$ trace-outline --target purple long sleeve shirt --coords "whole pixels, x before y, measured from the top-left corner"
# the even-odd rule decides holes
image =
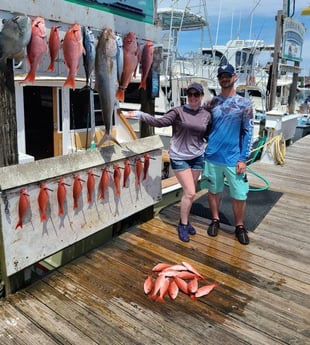
[[[165,127],[172,126],[172,137],[170,142],[169,153],[170,158],[176,160],[189,160],[198,157],[204,153],[205,144],[204,139],[209,121],[211,117],[209,112],[201,106],[198,110],[191,110],[188,105],[173,108],[160,118],[156,118],[149,114],[139,111],[135,111],[135,115],[141,120],[154,127]]]

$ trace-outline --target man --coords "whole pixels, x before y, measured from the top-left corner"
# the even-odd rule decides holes
[[[221,91],[220,95],[214,97],[206,107],[211,113],[212,117],[212,124],[205,153],[205,169],[203,175],[206,181],[206,185],[208,189],[208,199],[209,205],[212,215],[212,221],[207,231],[209,236],[217,236],[220,222],[219,211],[221,193],[223,192],[225,177],[229,185],[230,193],[232,199],[232,205],[235,221],[235,235],[241,244],[249,244],[249,238],[246,230],[244,226],[244,218],[246,206],[246,200],[249,187],[246,176],[246,162],[250,154],[252,144],[253,122],[253,112],[252,105],[250,101],[236,94],[234,85],[238,78],[232,65],[229,64],[218,67],[218,81],[221,87]]]

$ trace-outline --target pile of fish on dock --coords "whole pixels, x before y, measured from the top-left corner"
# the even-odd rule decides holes
[[[144,292],[146,295],[150,295],[151,299],[159,302],[163,302],[166,295],[168,295],[171,300],[175,300],[180,290],[181,291],[189,296],[193,301],[208,294],[219,285],[216,281],[212,284],[199,286],[199,281],[205,280],[205,277],[201,274],[190,264],[183,261],[182,264],[159,263],[152,268],[152,273],[148,275],[148,276],[144,282]],[[155,279],[153,278],[153,274],[157,275]]]

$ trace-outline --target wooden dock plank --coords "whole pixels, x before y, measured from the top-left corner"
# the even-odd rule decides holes
[[[286,163],[282,166],[257,162],[253,164],[253,169],[269,180],[271,190],[281,191],[283,195],[262,221],[254,232],[249,233],[251,241],[250,246],[243,246],[235,240],[232,226],[221,225],[222,230],[216,238],[208,237],[206,230],[210,220],[192,215],[191,220],[197,231],[189,243],[179,242],[176,229],[179,217],[179,202],[164,209],[151,220],[134,226],[124,233],[97,249],[56,270],[25,289],[0,301],[0,343],[4,345],[37,344],[61,344],[140,345],[230,344],[272,345],[276,344],[295,345],[307,344],[310,334],[310,256],[310,242],[308,232],[310,220],[310,182],[308,177],[310,166],[308,155],[310,140],[308,135],[287,148]],[[208,295],[194,301],[182,292],[173,302],[166,296],[164,304],[154,301],[143,293],[143,282],[155,264],[159,262],[179,263],[183,261],[191,263],[207,278],[199,284],[208,284],[217,280],[219,286]],[[259,187],[263,182],[255,176],[250,176],[251,183]]]

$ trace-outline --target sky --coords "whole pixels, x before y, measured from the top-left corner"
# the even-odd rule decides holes
[[[301,71],[299,75],[306,76],[310,76],[310,16],[302,16],[301,11],[310,5],[310,0],[295,0],[295,11],[294,9],[294,0],[191,0],[158,0],[158,7],[163,8],[172,7],[182,9],[187,7],[193,12],[203,14],[201,4],[206,2],[206,7],[212,42],[213,45],[218,44],[224,44],[230,39],[256,39],[263,40],[266,45],[274,44],[276,31],[276,18],[278,11],[283,9],[283,2],[290,2],[292,18],[299,21],[304,24],[306,29],[302,51],[302,61],[300,64]],[[190,32],[182,32],[179,36],[179,53],[182,55],[191,51],[198,52],[201,46],[201,31],[192,31]],[[204,33],[203,47],[210,47],[211,43],[207,28]],[[272,60],[269,53],[264,53],[261,58],[263,63]]]

